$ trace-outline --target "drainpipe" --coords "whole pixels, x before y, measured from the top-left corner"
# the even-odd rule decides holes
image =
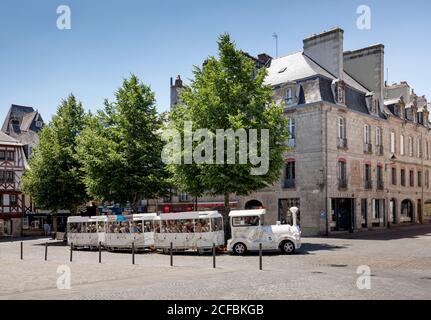
[[[328,112],[329,111],[325,110],[325,141],[325,191],[325,201],[326,221],[326,236],[329,236],[329,226],[328,197]],[[323,109],[323,104],[322,107]]]
[[[423,135],[421,132],[421,169],[421,207],[419,221],[422,225],[423,223],[424,203],[424,185],[425,181],[424,176],[425,175],[424,168],[424,153],[425,149],[423,145]]]

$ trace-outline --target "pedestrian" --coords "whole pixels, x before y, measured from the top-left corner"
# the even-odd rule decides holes
[[[47,236],[49,235],[50,227],[50,226],[46,221],[43,226],[44,232],[46,237]]]

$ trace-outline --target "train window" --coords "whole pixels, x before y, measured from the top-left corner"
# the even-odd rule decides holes
[[[142,233],[142,222],[140,221],[133,221],[132,223],[131,232],[134,233]]]
[[[97,229],[96,222],[88,222],[90,223],[86,223],[86,233],[97,233]]]
[[[104,221],[100,221],[97,223],[98,227],[97,226],[98,230],[97,232],[105,232],[105,223]]]
[[[223,231],[223,221],[221,217],[219,218],[215,218],[211,219],[212,231]]]
[[[235,227],[243,227],[258,226],[259,224],[259,216],[243,216],[241,217],[233,217],[232,219],[234,228]]]
[[[152,221],[146,220],[144,222],[144,232],[154,232],[154,226]]]
[[[193,233],[194,231],[194,223],[192,219],[186,219],[184,220],[166,220],[162,221],[162,227],[161,225],[162,232],[167,233]]]
[[[81,233],[81,223],[69,223],[68,225],[68,229],[69,233]]]
[[[199,219],[195,220],[195,232],[199,233],[203,233],[210,232],[210,228],[209,219]]]

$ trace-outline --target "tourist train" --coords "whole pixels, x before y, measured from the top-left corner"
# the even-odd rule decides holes
[[[75,248],[96,248],[100,245],[108,250],[141,250],[149,248],[161,250],[166,253],[171,249],[175,251],[188,250],[195,250],[199,252],[211,251],[213,247],[223,248],[225,243],[224,224],[222,215],[216,211],[201,211],[197,212],[170,213],[157,215],[156,213],[142,214],[87,217],[69,217],[68,222],[67,242]],[[241,255],[249,251],[259,250],[260,244],[263,250],[279,250],[283,253],[291,254],[301,247],[301,232],[297,222],[297,208],[293,206],[290,210],[290,223],[282,226],[278,221],[276,225],[264,225],[265,209],[245,210],[232,210],[229,215],[229,221],[233,237],[227,241],[227,250],[234,254]]]

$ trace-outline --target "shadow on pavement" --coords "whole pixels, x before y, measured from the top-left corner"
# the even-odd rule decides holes
[[[342,239],[365,240],[395,240],[400,239],[415,238],[426,235],[431,236],[431,224],[426,225],[399,226],[388,229],[372,230],[364,232],[350,233],[334,234],[324,238],[325,239]]]

